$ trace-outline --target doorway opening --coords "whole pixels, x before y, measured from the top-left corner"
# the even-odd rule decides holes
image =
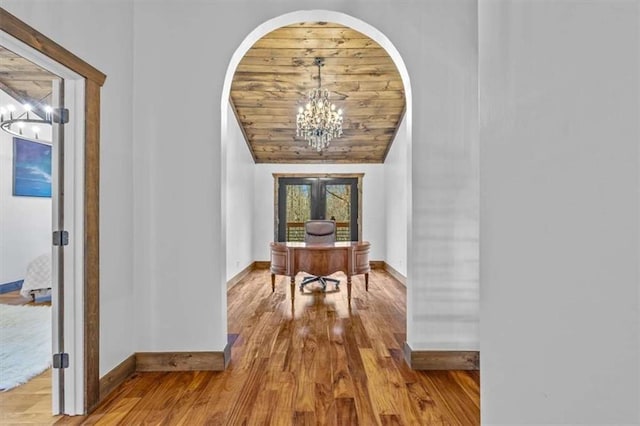
[[[53,339],[57,362],[66,367],[62,373],[53,375],[53,389],[64,388],[64,398],[57,391],[53,397],[52,412],[74,415],[89,412],[98,402],[100,397],[99,378],[99,266],[99,148],[100,88],[106,79],[105,75],[0,7],[0,45],[9,50],[60,77],[64,83],[54,95],[54,104],[67,108],[69,121],[63,126],[55,124],[68,120],[54,120],[53,130],[58,142],[63,141],[65,149],[55,149],[52,163],[65,170],[61,180],[52,174],[53,197],[52,208],[57,219],[51,240],[55,239],[61,243],[52,252],[52,276],[57,278],[52,287],[53,325]]]
[[[78,299],[83,293],[77,287],[82,285],[84,268],[82,230],[82,207],[83,191],[75,183],[83,174],[80,168],[83,149],[81,145],[84,114],[84,80],[74,72],[31,49],[3,32],[0,47],[5,55],[14,55],[14,69],[4,74],[22,82],[24,90],[14,90],[11,83],[3,84],[3,96],[8,110],[14,110],[17,118],[30,112],[32,121],[43,120],[38,128],[39,134],[34,134],[36,126],[29,128],[16,123],[18,135],[11,137],[13,144],[11,176],[4,176],[12,181],[13,191],[8,204],[14,208],[37,207],[34,202],[49,201],[46,207],[48,220],[44,227],[31,224],[41,229],[37,244],[28,243],[29,231],[25,232],[22,237],[12,241],[13,249],[18,248],[21,256],[19,263],[23,269],[21,294],[33,303],[50,300],[51,311],[49,359],[53,369],[51,373],[51,407],[54,414],[83,412],[83,391],[76,386],[78,378],[81,384],[84,374],[84,349],[75,329],[83,326],[75,323]],[[12,220],[10,209],[4,209],[3,226]],[[49,92],[45,97],[33,98],[39,93],[39,89]],[[19,147],[29,150],[30,154],[21,154]],[[10,247],[3,247],[3,253],[9,251]],[[44,153],[39,157],[33,157],[38,152]],[[45,124],[48,113],[50,124]],[[22,220],[33,215],[22,215]],[[34,195],[40,200],[29,199]]]
[[[53,336],[53,330],[59,328],[52,312],[62,313],[58,297],[52,297],[59,287],[53,268],[52,232],[59,219],[54,213],[59,203],[57,188],[60,171],[55,161],[60,158],[60,143],[50,124],[45,119],[46,113],[43,109],[53,110],[54,96],[59,100],[59,88],[62,83],[58,76],[19,55],[0,44],[0,120],[3,126],[0,134],[0,276],[0,346],[3,361],[0,365],[1,390],[0,405],[10,410],[13,399],[31,398],[32,405],[27,414],[34,415],[50,415],[55,400],[63,401],[63,389],[52,385],[55,372],[51,370],[52,348],[59,344],[59,338]],[[30,81],[21,80],[28,73]]]
[[[285,167],[258,164],[264,162],[295,163],[301,149],[291,142],[296,132],[277,128],[279,123],[290,124],[291,120],[284,116],[282,120],[268,119],[269,114],[280,113],[295,105],[295,101],[281,97],[294,96],[294,92],[283,94],[282,87],[291,83],[285,79],[272,86],[269,99],[263,99],[258,108],[252,109],[262,115],[254,120],[247,118],[255,101],[255,94],[250,92],[252,87],[264,87],[269,82],[256,76],[250,81],[253,72],[260,72],[259,67],[280,63],[278,58],[251,57],[241,75],[239,88],[247,93],[239,93],[236,100],[231,99],[231,88],[240,63],[252,47],[268,34],[282,27],[313,23],[317,26],[344,26],[359,32],[379,45],[388,55],[401,78],[399,84],[404,92],[405,107],[403,120],[398,125],[405,144],[398,158],[397,182],[402,188],[403,207],[397,208],[393,212],[404,226],[381,226],[374,230],[381,234],[380,241],[385,241],[388,234],[399,236],[398,229],[402,235],[394,246],[395,253],[401,253],[406,263],[406,286],[410,294],[411,280],[410,249],[412,244],[411,207],[412,98],[408,72],[400,54],[387,37],[369,24],[343,13],[323,10],[313,10],[288,13],[265,22],[249,34],[235,52],[228,67],[221,96],[221,153],[220,160],[221,182],[221,233],[226,236],[220,243],[222,283],[230,282],[251,268],[251,264],[268,264],[269,241],[282,239],[277,203],[278,191],[263,191],[266,172],[278,173],[293,172],[292,168],[301,164],[279,164]],[[235,151],[230,161],[229,153],[241,133],[249,146],[245,130],[235,125],[243,120],[253,122],[252,134],[263,136],[264,143],[260,144],[239,162]],[[357,164],[337,164],[349,162],[339,155],[336,164],[315,164],[331,162],[326,153],[311,160],[307,171],[361,172],[364,168]],[[386,133],[376,128],[367,129],[364,120],[357,126],[375,141]],[[247,190],[242,191],[244,198],[249,194],[253,200],[237,202],[240,181],[247,182]],[[371,150],[361,149],[357,156],[360,163],[371,162]],[[248,257],[252,261],[245,263],[234,251],[250,246]],[[223,311],[227,312],[226,286],[223,285]],[[375,247],[384,247],[380,256],[384,259],[389,246],[382,242]],[[382,108],[398,100],[385,99],[382,105],[376,105],[372,108]],[[362,221],[358,220],[357,240],[362,238]],[[385,205],[375,211],[378,217],[384,216]],[[375,225],[365,229],[365,239],[370,239],[369,234]],[[221,326],[227,331],[228,318],[224,316]],[[382,191],[386,181],[381,177],[378,188]],[[245,108],[246,114],[238,113],[236,107]],[[383,148],[379,151],[383,159],[388,152]],[[404,322],[410,330],[408,312]],[[254,218],[247,217],[246,210],[252,211]],[[265,217],[272,221],[273,227],[265,223]],[[274,216],[268,209],[274,205]],[[291,58],[280,60],[290,64]],[[350,226],[349,233],[353,232],[356,226]],[[363,203],[361,193],[357,203]],[[247,173],[253,167],[253,176]],[[348,84],[359,84],[357,80]],[[378,82],[372,82],[372,89]],[[293,60],[293,66],[299,63]],[[247,239],[244,234],[251,234]]]
[[[274,233],[274,241],[304,241],[304,222],[308,220],[334,220],[336,224],[336,241],[361,241],[362,205],[361,200],[363,174],[353,175],[332,174],[328,175],[310,175],[282,176],[274,173],[275,193],[277,197],[274,203],[276,223]]]

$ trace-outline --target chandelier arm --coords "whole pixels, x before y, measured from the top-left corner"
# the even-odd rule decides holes
[[[32,131],[33,135],[23,133],[23,128],[13,129],[12,125],[20,123],[24,125],[29,124],[52,125],[50,120],[39,119],[29,118],[16,118],[8,120],[0,121],[0,128],[4,131],[14,136],[26,139],[35,140],[40,142],[51,143],[50,141],[44,141],[39,138],[40,134],[39,131]],[[24,129],[25,131],[28,129]]]

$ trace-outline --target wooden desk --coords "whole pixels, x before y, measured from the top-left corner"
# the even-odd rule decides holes
[[[275,291],[275,275],[285,275],[291,277],[291,294],[293,299],[295,291],[295,277],[298,272],[304,272],[317,276],[326,276],[342,270],[347,276],[347,289],[349,303],[351,298],[351,275],[365,274],[365,287],[368,292],[368,276],[370,271],[369,258],[370,243],[365,241],[359,242],[313,243],[291,242],[274,242],[270,243],[271,251],[271,276],[272,292]]]

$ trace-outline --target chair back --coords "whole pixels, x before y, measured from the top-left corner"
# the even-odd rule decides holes
[[[332,220],[310,220],[305,222],[305,243],[332,243],[336,241],[336,223]]]

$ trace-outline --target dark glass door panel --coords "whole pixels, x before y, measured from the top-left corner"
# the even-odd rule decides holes
[[[278,222],[277,237],[278,241],[304,241],[304,221],[311,219],[331,219],[336,220],[337,228],[336,240],[341,241],[358,241],[358,198],[357,178],[302,178],[288,177],[278,179]]]
[[[324,217],[336,221],[337,232],[336,237],[337,241],[354,241],[358,240],[357,224],[357,182],[349,182],[344,179],[332,179],[321,183],[322,200],[324,203]]]
[[[286,203],[285,210],[286,216],[285,220],[286,226],[286,241],[304,241],[304,222],[311,219],[311,213],[312,201],[311,192],[312,188],[310,184],[289,184],[285,186],[285,197]]]

